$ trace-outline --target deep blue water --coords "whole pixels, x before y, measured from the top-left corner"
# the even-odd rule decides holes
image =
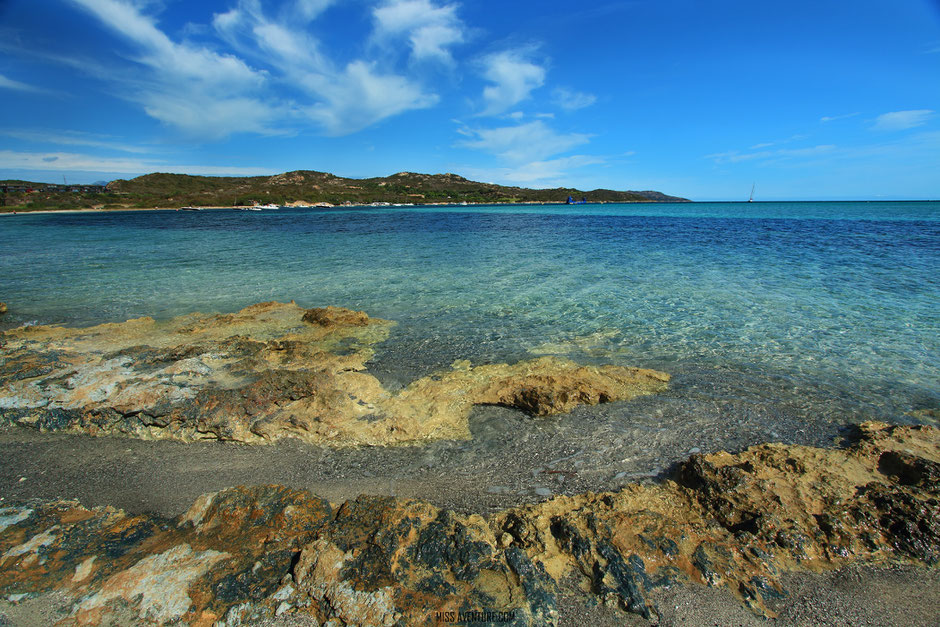
[[[0,216],[0,299],[11,306],[0,329],[31,322],[83,325],[147,315],[162,318],[193,311],[231,311],[258,301],[292,299],[305,306],[333,304],[366,310],[370,315],[398,320],[387,350],[433,369],[463,356],[474,361],[513,360],[551,352],[584,359],[682,370],[690,365],[762,372],[874,394],[908,394],[915,405],[940,396],[940,203],[717,203],[565,206],[288,209],[269,211],[134,212]]]

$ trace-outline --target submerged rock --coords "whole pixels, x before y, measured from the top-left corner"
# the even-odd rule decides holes
[[[315,324],[325,327],[342,326],[346,325],[357,326],[364,326],[369,323],[369,319],[368,315],[361,311],[357,311],[331,306],[323,308],[314,308],[306,310],[302,318],[304,322]]]
[[[935,425],[940,425],[940,408],[925,408],[923,409],[916,410],[909,412],[909,415],[913,417],[921,423]]]
[[[578,405],[624,400],[665,389],[670,376],[655,371],[613,366],[587,367],[549,356],[515,364],[471,365],[459,362],[452,371],[418,380],[393,395],[364,369],[374,345],[387,337],[392,322],[370,318],[364,312],[332,307],[305,310],[294,304],[269,303],[256,304],[231,315],[190,314],[163,323],[146,318],[82,329],[42,326],[16,329],[0,334],[5,351],[0,364],[0,419],[44,429],[184,440],[215,439],[255,443],[289,437],[335,446],[396,444],[432,439],[469,437],[468,415],[475,404],[499,404],[540,416],[567,412]]]
[[[7,313],[8,309],[8,307],[5,303],[1,302],[0,303],[0,315]]]
[[[658,612],[649,592],[675,583],[724,587],[759,615],[770,615],[786,594],[780,583],[783,572],[835,569],[857,561],[872,564],[936,564],[940,549],[940,429],[866,423],[851,448],[831,450],[768,443],[737,454],[694,455],[682,465],[674,480],[626,487],[618,492],[559,497],[539,504],[506,510],[487,519],[443,510],[419,501],[363,496],[336,507],[306,492],[275,486],[241,487],[201,496],[185,514],[175,519],[130,515],[108,507],[87,509],[72,501],[38,502],[0,509],[0,595],[20,599],[54,590],[73,600],[63,624],[108,624],[122,611],[142,622],[228,625],[249,624],[287,613],[335,625],[398,625],[495,620],[516,625],[555,625],[557,583],[574,575],[584,580],[584,590],[654,620]]]

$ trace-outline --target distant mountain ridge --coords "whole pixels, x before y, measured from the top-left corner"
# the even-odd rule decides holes
[[[572,188],[533,189],[472,181],[455,174],[428,174],[401,172],[385,177],[358,179],[340,177],[325,172],[298,170],[270,176],[236,177],[217,177],[162,173],[153,173],[127,180],[119,179],[108,183],[102,192],[83,190],[64,191],[57,186],[23,181],[8,181],[3,189],[2,206],[27,210],[93,207],[117,208],[126,207],[237,206],[273,203],[283,205],[328,203],[334,205],[382,202],[400,204],[565,202],[569,196],[578,202],[583,198],[590,202],[689,202],[685,199],[655,191],[620,191],[605,189],[585,191]]]
[[[653,191],[619,191],[603,189],[584,191],[573,188],[532,189],[472,181],[455,174],[428,174],[401,172],[385,177],[358,179],[340,177],[325,172],[298,170],[270,176],[240,177],[212,177],[155,173],[128,180],[117,180],[108,184],[109,192],[164,199],[200,205],[242,205],[255,203],[327,202],[333,204],[383,202],[403,203],[480,202],[564,202],[570,195],[577,200],[585,198],[590,202],[682,202],[687,200]]]

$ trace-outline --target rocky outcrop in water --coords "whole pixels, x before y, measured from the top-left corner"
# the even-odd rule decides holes
[[[392,323],[368,317],[365,313],[332,307],[305,310],[295,304],[261,303],[227,315],[191,314],[160,323],[148,317],[82,329],[42,326],[20,328],[0,334],[5,350],[0,362],[0,419],[46,430],[128,435],[141,438],[212,439],[259,443],[290,437],[332,446],[385,445],[446,438],[469,438],[467,419],[474,404],[496,404],[517,408],[537,416],[567,412],[577,405],[624,400],[665,390],[670,376],[656,371],[614,366],[587,367],[550,356],[514,364],[472,365],[459,361],[451,371],[420,379],[393,395],[364,369],[375,344],[387,338]]]
[[[8,310],[8,306],[5,303],[1,302],[0,303],[0,315],[6,314]]]
[[[940,408],[925,408],[917,410],[911,411],[908,415],[912,416],[919,422],[926,424],[940,425]]]
[[[289,612],[336,625],[408,625],[466,617],[497,617],[515,625],[555,625],[557,582],[574,574],[588,592],[655,620],[658,612],[652,593],[660,587],[681,583],[724,587],[758,614],[769,615],[786,592],[779,581],[783,572],[831,570],[855,562],[936,564],[940,552],[940,428],[863,424],[852,447],[834,450],[767,444],[736,454],[693,455],[671,479],[657,484],[631,485],[618,492],[560,497],[538,504],[504,511],[488,519],[441,510],[423,502],[364,496],[336,507],[308,493],[275,486],[231,489],[199,498],[187,513],[173,520],[128,514],[107,507],[87,509],[74,502],[39,502],[0,509],[0,595],[14,602],[54,590],[72,600],[64,624],[102,624],[121,616],[132,622],[238,625]]]

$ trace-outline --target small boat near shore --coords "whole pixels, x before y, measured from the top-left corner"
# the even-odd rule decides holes
[[[186,207],[182,207],[177,210],[186,211],[199,211],[202,209],[201,208],[194,207],[188,206]]]
[[[276,204],[270,203],[271,204],[261,205],[257,207],[262,210],[280,209],[280,206]]]

